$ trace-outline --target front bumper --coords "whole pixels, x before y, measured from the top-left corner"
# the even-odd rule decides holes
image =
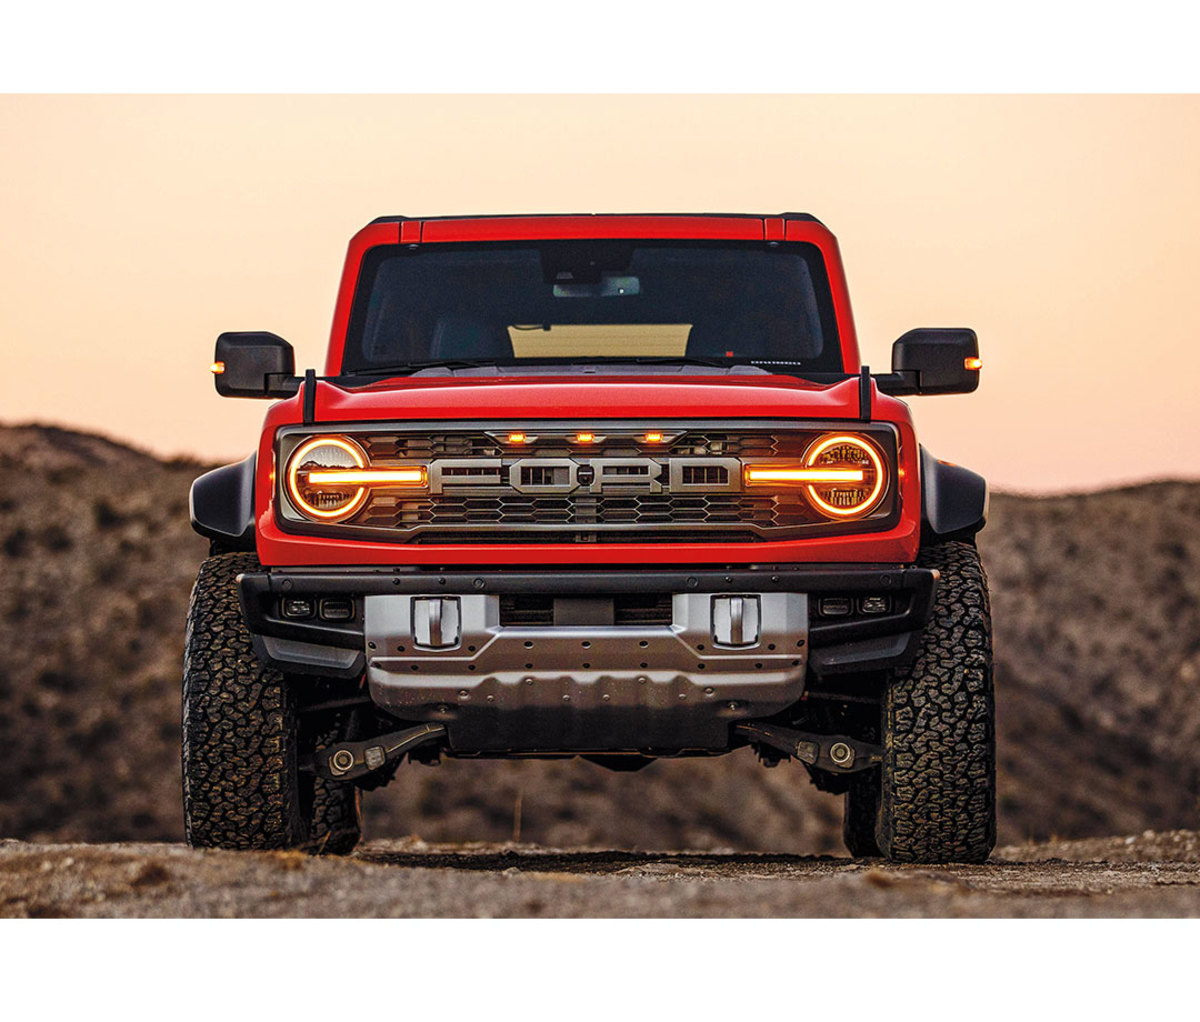
[[[260,657],[284,671],[350,678],[366,675],[373,701],[400,719],[446,723],[450,746],[455,752],[574,752],[719,750],[728,747],[731,723],[773,716],[802,697],[808,676],[884,669],[912,657],[930,609],[936,574],[916,567],[827,565],[823,566],[769,566],[737,570],[438,572],[408,569],[275,569],[241,575],[242,606]],[[628,624],[612,611],[632,596],[658,594],[659,617]],[[515,597],[546,601],[548,616],[531,618],[513,610]],[[346,621],[323,620],[321,614],[334,605]],[[298,609],[312,611],[306,620],[284,614]]]

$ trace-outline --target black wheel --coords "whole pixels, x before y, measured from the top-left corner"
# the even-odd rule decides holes
[[[883,762],[880,768],[856,777],[847,795],[844,831],[848,847],[854,855],[880,854],[893,862],[985,862],[995,843],[995,733],[991,627],[986,577],[974,544],[956,541],[930,545],[920,552],[918,564],[940,571],[934,607],[916,659],[910,667],[894,672],[883,699]]]
[[[260,567],[253,553],[231,553],[208,558],[202,565],[192,594],[184,656],[182,732],[184,818],[187,842],[190,846],[235,849],[303,849],[317,852],[346,853],[356,845],[360,832],[360,793],[354,786],[329,783],[297,770],[302,749],[294,696],[281,674],[264,666],[255,655],[242,617],[236,585],[237,574]],[[327,730],[315,733],[306,744],[306,751],[338,738]]]

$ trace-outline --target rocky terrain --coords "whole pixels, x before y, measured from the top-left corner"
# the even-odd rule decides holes
[[[982,866],[895,866],[840,857],[718,851],[673,852],[560,849],[511,843],[434,845],[415,839],[370,842],[348,858],[315,858],[296,852],[254,853],[191,850],[179,845],[143,844],[34,845],[0,840],[0,917],[540,917],[1026,917],[1200,916],[1200,833],[1177,831],[1131,837],[1001,848]]]
[[[46,427],[0,427],[0,571],[0,838],[42,842],[176,842],[182,839],[178,761],[179,671],[188,589],[207,547],[187,526],[187,486],[205,466],[159,459],[97,437]],[[1044,498],[997,495],[980,546],[991,577],[996,635],[1000,746],[1000,837],[1005,844],[1200,828],[1200,483],[1159,483],[1087,495]],[[682,849],[840,856],[840,800],[814,791],[797,765],[764,770],[748,751],[712,761],[660,762],[635,775],[613,774],[584,762],[515,763],[446,761],[439,768],[404,767],[391,788],[367,795],[367,837],[432,842],[511,842],[561,848]],[[0,857],[0,876],[22,875],[20,844],[8,844]],[[87,855],[59,849],[54,863]],[[371,850],[353,868],[374,868]],[[95,850],[126,863],[125,852]],[[312,863],[298,872],[339,868]]]

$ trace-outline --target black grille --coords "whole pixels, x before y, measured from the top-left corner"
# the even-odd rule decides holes
[[[773,433],[765,432],[744,432],[706,431],[686,431],[672,446],[672,453],[735,457],[742,459],[775,458],[801,458],[811,439],[812,433],[788,432]]]
[[[614,623],[618,625],[670,625],[673,621],[673,600],[670,593],[660,594],[625,594],[614,597]]]
[[[572,526],[681,526],[696,525],[794,527],[813,520],[813,512],[798,494],[752,496],[743,494],[657,494],[585,497],[508,494],[495,497],[444,495],[439,498],[405,499],[378,495],[353,524],[378,529],[411,529],[417,526],[436,527],[476,526],[480,527],[515,526],[557,527]]]
[[[561,485],[566,481],[567,473],[563,467],[525,466],[520,469],[520,483],[525,486],[544,486]]]
[[[439,432],[434,433],[400,434],[368,434],[355,437],[363,446],[372,462],[411,459],[429,460],[437,458],[495,457],[502,452],[498,442],[484,433],[466,432]]]
[[[868,520],[849,523],[831,522],[812,507],[800,487],[772,492],[743,486],[742,465],[764,459],[799,465],[814,441],[832,427],[723,429],[683,425],[675,427],[662,422],[661,438],[649,443],[645,426],[558,423],[516,428],[430,428],[352,431],[375,467],[426,465],[430,468],[430,488],[418,493],[381,489],[373,491],[361,511],[346,521],[327,525],[295,521],[284,524],[300,531],[420,544],[489,543],[752,542],[806,535],[815,528],[827,533],[885,527],[895,521],[894,501],[885,500]],[[895,449],[891,430],[874,426],[872,433],[891,459]],[[583,446],[575,438],[585,429],[594,430],[594,440]]]
[[[687,485],[698,485],[723,486],[729,482],[729,471],[723,466],[686,465],[682,470],[682,482]]]
[[[503,626],[548,626],[554,624],[554,614],[553,597],[546,595],[501,595],[499,602],[499,624]]]
[[[614,625],[621,626],[670,625],[673,621],[673,601],[670,593],[633,594],[617,594],[612,597],[612,616]],[[514,595],[506,594],[500,596],[499,609],[499,624],[503,626],[551,626],[555,624],[554,598],[548,595]]]
[[[453,431],[405,434],[396,433],[356,435],[372,462],[415,459],[527,456],[531,453],[562,457],[580,449],[570,441],[571,430],[560,436],[555,432],[530,430],[536,441],[520,448],[505,444],[502,439],[503,430],[492,435],[484,431]],[[668,453],[674,456],[725,456],[742,458],[801,457],[812,434],[799,433],[739,432],[719,430],[683,430],[668,442],[654,445],[655,453]],[[636,432],[624,431],[600,435],[597,441],[588,445],[588,455],[608,457],[647,453]]]

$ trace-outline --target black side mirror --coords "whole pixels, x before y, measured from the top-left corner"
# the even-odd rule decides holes
[[[215,356],[212,368],[217,392],[222,396],[257,398],[285,398],[297,393],[300,381],[294,374],[294,350],[287,341],[270,332],[227,332],[220,335],[216,341]]]
[[[881,391],[892,395],[969,393],[977,390],[982,362],[979,358],[977,336],[973,330],[965,328],[926,328],[910,330],[893,343],[892,374],[875,378]]]

